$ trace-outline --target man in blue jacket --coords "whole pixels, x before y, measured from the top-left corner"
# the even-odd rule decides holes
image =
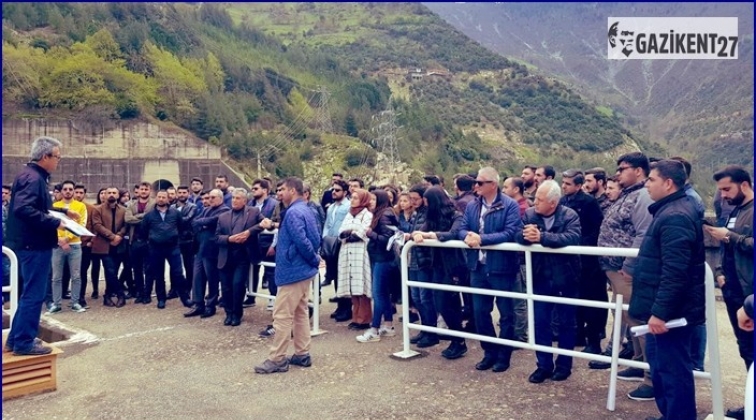
[[[683,164],[672,160],[662,160],[653,164],[646,185],[650,198],[656,202],[648,207],[653,219],[640,246],[633,277],[633,291],[629,306],[629,315],[642,323],[647,323],[650,333],[646,338],[645,356],[650,367],[655,399],[663,420],[693,420],[697,419],[691,347],[691,339],[696,327],[705,323],[705,254],[702,223],[693,200],[684,191],[686,176]],[[688,325],[670,330],[664,324],[677,318],[685,318]]]
[[[490,167],[480,169],[478,174],[475,187],[478,197],[467,205],[459,236],[471,249],[467,251],[467,262],[471,275],[471,287],[505,291],[514,291],[519,264],[517,253],[504,251],[485,251],[476,249],[482,246],[497,244],[504,242],[514,242],[516,234],[522,233],[523,224],[520,217],[518,204],[499,190],[499,176],[496,170]],[[484,350],[484,357],[476,366],[476,370],[487,370],[493,368],[493,372],[502,372],[509,369],[512,347],[485,342],[481,342],[481,346]],[[493,309],[494,297],[486,295],[474,294],[473,299],[474,319],[478,334],[496,337],[491,314]],[[496,304],[500,314],[500,338],[513,340],[515,317],[513,299],[496,297]]]
[[[255,367],[255,373],[265,374],[288,371],[289,364],[305,367],[311,366],[310,347],[310,332],[308,308],[308,302],[310,291],[309,286],[317,274],[320,261],[318,251],[320,247],[321,235],[315,215],[307,206],[303,199],[303,181],[293,176],[284,180],[281,187],[281,199],[286,208],[286,214],[279,227],[276,260],[275,282],[278,288],[273,314],[273,327],[276,331],[269,356],[263,363]],[[286,351],[293,337],[295,351],[291,358],[286,358]],[[271,223],[269,219],[262,223]]]

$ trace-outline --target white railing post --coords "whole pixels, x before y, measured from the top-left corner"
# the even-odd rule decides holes
[[[2,293],[10,293],[10,307],[8,311],[9,317],[9,326],[11,326],[16,312],[18,308],[18,302],[19,298],[18,293],[18,276],[19,266],[18,259],[14,251],[5,246],[2,246],[2,253],[8,257],[10,262],[10,286],[2,286]]]
[[[720,356],[718,342],[718,336],[716,310],[715,290],[713,273],[708,263],[705,266],[705,287],[706,331],[709,354],[711,381],[712,410],[714,420],[724,420],[724,407],[722,390]]]
[[[532,253],[528,249],[525,253],[526,277],[527,308],[528,330],[528,344],[535,345],[535,325],[534,318],[533,281],[532,258]]]
[[[616,393],[617,379],[619,355],[622,344],[622,334],[621,327],[623,311],[623,295],[619,294],[615,296],[614,323],[612,341],[611,367],[610,374],[610,381],[607,402],[607,409],[611,411],[615,411],[616,401]]]
[[[313,307],[313,311],[311,333],[310,332],[311,337],[322,335],[328,332],[320,329],[320,324],[319,320],[320,314],[320,281],[319,268],[318,270],[318,275],[315,276],[311,285],[312,287],[313,302],[312,303]]]
[[[409,317],[409,300],[410,302],[408,286],[408,254],[411,248],[415,246],[415,242],[407,242],[402,249],[400,269],[401,279],[402,307],[402,326],[403,350],[400,352],[394,353],[393,356],[400,359],[408,359],[418,355],[421,353],[411,350],[410,346],[409,327],[410,322]]]

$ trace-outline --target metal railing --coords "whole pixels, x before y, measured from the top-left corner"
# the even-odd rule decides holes
[[[18,308],[18,270],[19,268],[18,259],[14,251],[5,246],[2,246],[2,253],[10,259],[10,286],[2,286],[2,293],[10,293],[10,306],[7,312],[9,315],[10,321],[9,326],[12,325],[13,319]]]
[[[401,260],[402,302],[409,302],[408,287],[426,288],[436,290],[477,294],[526,300],[527,304],[528,330],[528,343],[523,342],[409,323],[409,305],[402,305],[403,327],[403,350],[392,355],[398,358],[407,359],[421,354],[410,349],[409,329],[487,342],[554,354],[611,363],[609,388],[606,408],[613,412],[616,407],[617,372],[619,365],[649,370],[648,363],[619,359],[619,353],[621,346],[621,327],[622,311],[627,309],[629,305],[623,304],[623,296],[618,294],[613,302],[601,302],[533,294],[532,252],[559,254],[605,256],[637,257],[638,249],[631,249],[577,246],[571,246],[560,248],[549,248],[538,245],[525,246],[515,243],[503,243],[475,249],[525,252],[526,276],[526,293],[521,293],[421,282],[409,280],[408,253],[415,246],[470,249],[463,241],[442,242],[435,240],[425,240],[420,244],[410,240],[402,249]],[[614,314],[614,332],[612,338],[612,353],[611,357],[535,344],[534,301],[564,304],[612,310]],[[694,377],[710,379],[713,415],[715,420],[725,420],[722,391],[720,357],[717,335],[713,273],[707,263],[705,281],[706,325],[710,367],[710,372],[693,371]]]

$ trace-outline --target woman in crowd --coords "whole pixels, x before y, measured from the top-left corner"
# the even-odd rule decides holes
[[[129,202],[131,198],[129,191],[126,189],[119,189],[119,204],[124,207],[127,207]]]
[[[122,266],[122,270],[120,271],[119,280],[123,285],[123,290],[126,290],[125,298],[128,299],[136,298],[136,286],[133,279],[133,274],[130,263],[130,259],[128,242],[128,238],[124,238],[125,240],[120,258]],[[126,189],[119,189],[119,197],[118,201],[119,205],[126,209],[130,200],[130,192]]]
[[[442,241],[455,240],[464,216],[456,210],[454,204],[442,188],[435,186],[427,190],[423,196],[424,204],[427,210],[425,222],[419,231],[413,232],[412,237],[416,243],[422,243],[424,239],[436,239]],[[447,285],[458,284],[460,276],[464,275],[466,268],[465,258],[461,249],[455,248],[432,248],[432,282]],[[460,296],[459,292],[451,292],[435,290],[434,295],[435,306],[440,312],[450,330],[462,331],[462,317]],[[456,359],[462,356],[468,351],[464,339],[451,336],[449,347],[442,352],[442,356],[448,359]],[[437,334],[425,333],[422,340],[438,342]]]
[[[352,297],[352,318],[353,322],[349,324],[349,328],[355,330],[363,330],[369,328],[372,316],[372,312],[370,299],[372,295],[372,280],[370,262],[367,250],[367,245],[369,241],[367,234],[373,219],[373,215],[369,209],[371,199],[370,193],[363,189],[356,189],[351,195],[351,207],[344,219],[339,230],[339,236],[342,241],[338,263],[338,288],[337,297]]]
[[[373,215],[372,221],[366,235],[369,239],[367,249],[371,265],[372,277],[373,312],[371,326],[364,334],[356,337],[359,342],[369,342],[380,341],[381,336],[395,336],[395,331],[393,325],[393,309],[390,298],[390,275],[394,260],[394,253],[392,249],[387,250],[388,241],[394,234],[394,229],[398,228],[398,222],[391,207],[388,193],[382,190],[375,190],[372,194],[371,206]],[[381,327],[381,318],[383,318],[385,326]]]

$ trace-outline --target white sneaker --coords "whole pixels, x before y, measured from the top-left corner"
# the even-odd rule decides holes
[[[71,310],[78,313],[86,312],[86,309],[78,303],[76,303],[72,305]]]
[[[381,340],[380,334],[376,333],[372,328],[370,328],[362,335],[356,337],[357,341],[362,343],[373,342],[377,342]]]
[[[271,311],[272,312],[274,308],[274,305],[275,301],[273,300],[269,300],[267,304],[266,309],[267,311]]]
[[[386,328],[388,327],[381,327],[379,330],[379,334],[380,336],[389,337],[393,337],[396,335],[396,331],[394,327]]]
[[[52,304],[48,310],[46,314],[55,314],[53,313],[61,312],[62,308],[58,305]]]

